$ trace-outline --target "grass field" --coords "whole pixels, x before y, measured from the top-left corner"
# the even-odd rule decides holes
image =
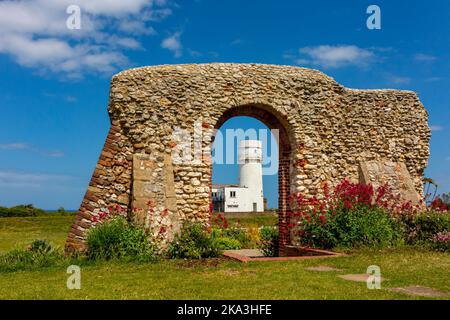
[[[233,225],[239,224],[243,227],[273,226],[278,224],[278,215],[274,210],[269,212],[261,213],[238,213],[240,214],[232,213],[228,213],[222,214],[228,221],[230,226],[235,226]],[[218,213],[213,213],[213,221],[217,217]]]
[[[444,291],[450,292],[450,254],[421,251],[416,249],[404,248],[405,249],[365,250],[355,251],[350,256],[338,258],[280,262],[254,262],[245,264],[223,259],[216,259],[196,261],[168,260],[144,264],[135,263],[105,262],[81,265],[81,290],[67,290],[66,285],[67,278],[66,267],[55,267],[33,271],[8,272],[0,273],[0,299],[418,299],[418,298],[387,290],[388,288],[412,285],[421,285]],[[35,238],[48,239],[59,246],[63,245],[67,232],[74,217],[53,215],[46,217],[14,218],[0,218],[0,251],[4,252],[18,246],[23,247]],[[369,265],[377,265],[381,267],[382,276],[386,278],[381,290],[368,290],[365,283],[350,282],[337,277],[338,274],[365,273]],[[342,269],[342,272],[316,272],[304,270],[307,266],[327,265]]]
[[[0,218],[0,254],[17,247],[22,248],[36,239],[47,239],[57,246],[63,247],[71,225],[75,219],[75,215],[63,215],[56,213],[47,215],[34,217],[18,217]]]

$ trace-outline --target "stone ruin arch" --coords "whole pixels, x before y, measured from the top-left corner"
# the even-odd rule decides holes
[[[84,250],[87,230],[96,224],[96,217],[112,205],[119,205],[135,222],[151,228],[148,215],[145,211],[134,212],[133,208],[144,208],[150,199],[154,204],[156,213],[166,212],[175,232],[183,221],[210,221],[212,163],[210,150],[216,128],[234,115],[247,115],[259,119],[271,128],[280,128],[280,146],[279,197],[281,249],[295,240],[287,231],[288,195],[293,192],[302,192],[307,196],[320,195],[324,181],[334,186],[345,178],[375,184],[388,182],[401,194],[403,199],[417,202],[423,197],[422,184],[423,172],[428,162],[430,132],[427,113],[415,92],[394,90],[363,90],[347,89],[328,76],[316,70],[287,66],[212,63],[196,65],[170,65],[146,67],[123,71],[112,77],[108,110],[111,122],[111,127],[75,221],[69,233],[66,245],[66,252]],[[175,161],[178,150],[193,150],[190,161]],[[189,143],[179,141],[180,137],[194,137]]]

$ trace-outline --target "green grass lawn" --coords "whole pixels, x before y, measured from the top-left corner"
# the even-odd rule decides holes
[[[17,247],[22,248],[29,244],[36,239],[47,239],[57,246],[63,247],[71,225],[75,219],[75,215],[71,214],[67,214],[63,215],[58,213],[54,213],[46,215],[33,217],[18,217],[0,218],[0,254]]]
[[[66,285],[67,278],[66,267],[55,267],[33,271],[6,272],[0,273],[0,299],[418,299],[418,298],[386,290],[391,287],[414,285],[421,285],[444,291],[450,292],[450,254],[421,251],[416,249],[404,248],[388,250],[362,250],[353,252],[350,256],[338,258],[281,262],[254,262],[246,264],[224,259],[216,259],[197,261],[167,260],[147,264],[111,262],[93,263],[81,266],[81,290],[67,290]],[[18,246],[24,246],[36,238],[48,239],[61,247],[74,216],[56,216],[20,218],[0,218],[0,247],[2,252]],[[338,274],[365,273],[369,265],[377,265],[381,267],[382,276],[386,278],[381,290],[368,290],[365,283],[350,282],[337,277]],[[342,272],[315,272],[304,270],[307,266],[327,265],[342,269]]]
[[[403,294],[391,292],[387,288],[417,284],[450,292],[449,272],[450,268],[450,255],[403,250],[387,251],[361,251],[350,257],[303,261],[252,263],[245,264],[226,260],[215,260],[191,262],[187,261],[162,261],[151,264],[102,263],[81,268],[81,290],[67,290],[66,285],[67,276],[65,268],[50,268],[45,270],[8,273],[0,273],[0,298],[5,299],[418,299]],[[381,267],[382,275],[388,279],[382,286],[382,290],[368,290],[365,283],[350,282],[338,278],[336,272],[318,272],[306,271],[304,267],[323,264],[344,269],[343,273],[364,273],[369,265],[375,264]]]

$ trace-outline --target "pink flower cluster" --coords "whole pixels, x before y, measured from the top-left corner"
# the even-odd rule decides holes
[[[413,214],[424,210],[424,202],[414,206],[410,201],[406,202],[402,201],[399,194],[395,194],[388,184],[384,184],[375,189],[372,185],[357,183],[353,183],[345,179],[331,191],[327,183],[323,184],[323,197],[319,198],[315,196],[307,198],[301,193],[294,194],[290,196],[290,202],[291,212],[289,215],[291,223],[287,226],[291,229],[297,225],[293,222],[298,222],[298,218],[305,223],[309,223],[313,220],[318,220],[321,224],[325,224],[336,215],[337,209],[342,209],[351,210],[357,207],[365,206],[370,208],[377,207],[381,208],[393,215],[400,214]],[[443,205],[435,200],[430,208],[432,210],[443,209]]]
[[[450,232],[443,232],[438,234],[437,234],[433,240],[435,242],[446,243],[450,242]]]
[[[126,209],[125,209],[121,206],[117,204],[116,205],[108,207],[107,211],[103,211],[98,214],[98,216],[93,216],[91,220],[95,223],[100,223],[102,222],[110,219],[117,216],[126,216]]]

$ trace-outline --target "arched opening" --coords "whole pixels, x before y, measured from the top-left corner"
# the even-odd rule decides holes
[[[285,256],[285,247],[290,243],[288,226],[289,224],[289,201],[291,177],[290,178],[291,156],[291,140],[288,130],[288,122],[275,110],[269,106],[261,105],[246,105],[232,108],[225,111],[215,125],[215,129],[218,130],[229,120],[236,117],[248,117],[253,118],[259,121],[272,131],[269,135],[269,139],[271,134],[275,135],[276,140],[269,140],[270,144],[275,144],[270,149],[276,148],[278,158],[276,172],[278,182],[277,199],[278,224],[279,234],[279,252],[280,256]],[[268,199],[268,204],[273,207],[273,196],[272,199]],[[211,208],[213,208],[213,193],[211,199]],[[234,175],[235,177],[238,169],[234,168]],[[211,191],[213,191],[213,181],[211,181]],[[263,150],[263,154],[268,154],[267,150]],[[217,133],[213,140],[213,144],[217,137]],[[258,207],[253,204],[254,208]],[[271,179],[263,179],[267,181]]]

